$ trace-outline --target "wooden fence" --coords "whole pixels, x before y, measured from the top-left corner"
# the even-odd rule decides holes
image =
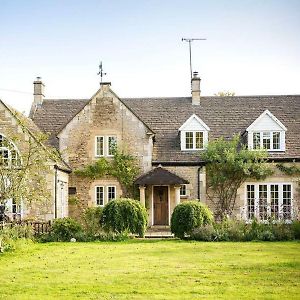
[[[39,235],[44,233],[48,233],[50,231],[51,227],[51,221],[46,222],[40,221],[17,221],[15,222],[11,222],[7,223],[3,222],[0,222],[0,230],[4,228],[5,227],[9,227],[11,228],[18,225],[19,226],[25,225],[27,226],[31,226],[33,229],[35,235]]]

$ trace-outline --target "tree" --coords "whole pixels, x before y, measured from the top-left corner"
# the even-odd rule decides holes
[[[235,96],[235,92],[231,91],[219,91],[219,92],[214,94],[214,96],[226,97],[231,96]]]
[[[43,144],[47,138],[44,134],[38,133],[33,134],[18,117],[18,127],[21,128],[21,132],[15,132],[12,130],[7,134],[8,138],[0,134],[0,220],[4,219],[4,212],[7,206],[9,200],[17,207],[22,203],[26,206],[36,202],[44,201],[49,198],[49,193],[47,193],[46,175],[49,170],[49,159],[58,159],[57,155]]]
[[[249,178],[260,180],[265,178],[273,173],[273,171],[267,163],[267,151],[257,151],[249,150],[241,143],[240,136],[235,136],[232,140],[228,141],[221,138],[210,143],[202,157],[206,161],[207,183],[208,192],[212,192],[210,198],[214,205],[216,218],[221,219],[228,215],[231,215],[235,206],[237,191],[240,186]]]

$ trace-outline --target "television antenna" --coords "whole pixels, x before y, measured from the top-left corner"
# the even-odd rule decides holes
[[[99,73],[98,71],[97,75],[100,75],[100,81],[102,84],[103,76],[107,75],[108,74],[104,72],[103,69],[102,60],[99,65]]]
[[[203,41],[208,39],[205,38],[182,38],[182,41],[188,42],[189,44],[189,50],[190,66],[190,71],[191,81],[193,76],[192,65],[192,58],[191,43],[194,41]]]

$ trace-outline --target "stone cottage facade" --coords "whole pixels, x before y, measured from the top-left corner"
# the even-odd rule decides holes
[[[41,174],[45,179],[44,193],[46,200],[38,203],[25,203],[24,199],[1,199],[0,206],[5,209],[5,215],[11,220],[27,219],[42,220],[49,220],[68,215],[68,204],[67,200],[68,188],[68,178],[71,170],[58,156],[57,159],[50,159],[46,161],[47,167],[45,170],[41,170]],[[37,126],[32,121],[10,107],[0,100],[0,166],[1,170],[0,181],[0,194],[7,186],[12,177],[7,178],[7,174],[4,169],[18,168],[18,161],[22,161],[23,157],[28,157],[29,140],[31,139],[31,143],[37,143],[31,150],[46,146],[35,139],[41,132]],[[35,185],[35,181],[29,184]]]
[[[40,79],[34,82],[35,98],[31,110],[30,117],[41,130],[49,134],[51,144],[59,150],[65,162],[74,170],[84,167],[101,157],[112,158],[112,149],[114,145],[137,158],[141,173],[135,184],[139,185],[141,203],[147,207],[150,225],[169,225],[172,212],[175,206],[181,202],[191,199],[198,199],[210,205],[207,193],[205,165],[200,156],[208,142],[220,137],[230,138],[235,134],[240,134],[249,148],[254,150],[263,147],[268,150],[270,161],[287,164],[300,161],[300,96],[261,96],[205,97],[200,95],[200,79],[196,75],[192,80],[192,96],[173,98],[120,98],[111,88],[110,83],[100,83],[100,89],[89,99],[44,99],[44,85]],[[296,217],[300,201],[298,178],[286,175],[277,170],[273,175],[262,182],[248,182],[241,186],[238,192],[235,217],[247,219],[255,216],[263,220],[272,213],[277,218],[291,219]],[[98,205],[102,206],[114,199],[122,196],[123,191],[119,182],[114,178],[107,177],[97,180],[82,178],[70,173],[69,181],[69,215],[80,217],[84,208]],[[72,202],[76,198],[76,205]]]

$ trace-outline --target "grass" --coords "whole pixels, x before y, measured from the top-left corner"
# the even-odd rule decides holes
[[[93,243],[62,243],[32,244],[21,250],[0,256],[0,299],[190,299],[300,299],[300,242],[294,242],[208,243],[164,240],[160,241],[97,242]]]

